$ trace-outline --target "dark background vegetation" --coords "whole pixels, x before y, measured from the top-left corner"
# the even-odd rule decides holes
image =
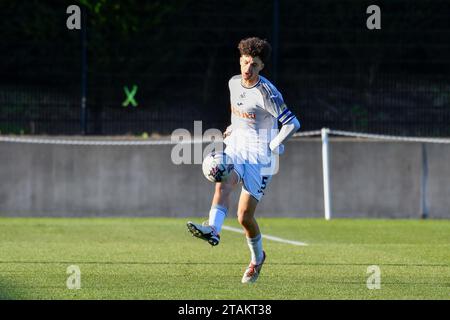
[[[318,0],[220,1],[190,0],[138,1],[134,0],[12,1],[0,0],[0,133],[110,135],[151,133],[168,134],[180,127],[192,130],[194,120],[203,120],[203,130],[212,127],[224,129],[229,121],[228,79],[239,72],[237,44],[242,37],[257,36],[268,39],[274,46],[274,59],[263,72],[282,92],[286,102],[302,122],[302,130],[312,130],[324,127],[355,131],[416,136],[450,136],[450,0],[413,0],[368,1],[360,0]],[[82,80],[82,32],[66,29],[66,7],[71,4],[80,5],[87,18],[87,121],[84,133],[80,108]],[[374,3],[381,7],[382,29],[371,31],[366,28],[366,7]],[[136,95],[137,107],[122,107],[125,96],[123,87],[137,84],[139,89]],[[275,2],[279,2],[279,19],[274,16]]]

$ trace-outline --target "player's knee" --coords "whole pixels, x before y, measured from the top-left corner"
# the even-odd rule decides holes
[[[250,226],[252,224],[253,220],[253,218],[249,211],[250,210],[248,210],[243,209],[238,211],[238,222],[244,227]]]
[[[231,194],[232,190],[232,186],[224,183],[217,183],[215,189],[215,193],[221,197],[227,197]]]

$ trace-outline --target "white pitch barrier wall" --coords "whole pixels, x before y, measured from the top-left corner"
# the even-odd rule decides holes
[[[43,216],[54,217],[128,216],[207,217],[215,186],[203,177],[200,165],[174,165],[171,160],[171,151],[173,147],[170,143],[150,144],[103,144],[63,143],[38,143],[13,141],[3,138],[0,142],[0,216],[22,217]],[[450,218],[450,145],[421,142],[365,140],[329,136],[328,150],[329,198],[329,213],[331,218],[350,217],[391,218],[420,218],[424,215],[430,218]],[[324,218],[324,206],[323,145],[320,136],[295,138],[287,143],[285,154],[280,157],[280,170],[269,185],[257,211],[257,216],[280,217],[311,217]],[[240,187],[233,194],[233,203],[237,202]],[[235,203],[228,216],[233,217],[236,211]]]

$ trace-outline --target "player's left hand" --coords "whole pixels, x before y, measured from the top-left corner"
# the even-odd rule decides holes
[[[271,143],[270,144],[269,146],[271,150],[274,154],[282,155],[284,152],[284,146],[285,145],[281,144],[277,146],[276,146]]]

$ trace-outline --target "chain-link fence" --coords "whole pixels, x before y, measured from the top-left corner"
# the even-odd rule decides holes
[[[393,0],[376,2],[381,9],[381,30],[368,30],[366,25],[368,1],[296,1],[292,0],[252,1],[186,1],[140,2],[133,0],[115,2],[98,0],[74,2],[81,6],[87,21],[80,30],[67,30],[66,25],[68,1],[52,1],[0,2],[0,27],[3,44],[0,53],[0,132],[34,134],[86,134],[104,135],[153,133],[168,134],[178,127],[192,130],[194,120],[202,120],[204,129],[211,127],[224,129],[229,121],[228,79],[239,72],[237,44],[241,38],[253,35],[269,39],[273,46],[273,60],[263,72],[282,92],[286,102],[302,122],[302,130],[315,130],[323,127],[361,132],[418,136],[450,136],[450,1]],[[83,71],[86,75],[86,116],[81,111]],[[83,63],[83,30],[86,36],[86,64]]]

